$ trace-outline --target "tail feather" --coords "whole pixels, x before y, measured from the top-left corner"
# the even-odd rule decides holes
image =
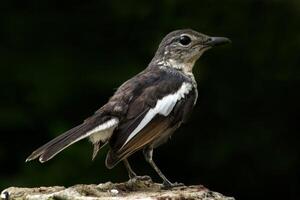
[[[97,120],[91,119],[93,120],[86,121],[82,124],[77,126],[57,137],[52,140],[36,150],[26,159],[26,162],[39,158],[39,161],[43,163],[49,160],[55,156],[57,154],[66,148],[75,143],[83,139],[92,135],[93,134],[99,133],[108,129],[112,128],[111,131],[116,127],[119,122],[118,118],[113,118],[105,116],[100,119],[100,120],[96,118]],[[110,138],[110,135],[106,136]]]
[[[45,162],[49,160],[66,148],[75,143],[89,136],[90,135],[85,134],[86,130],[86,127],[83,126],[83,127],[79,129],[73,134],[71,134],[67,137],[63,139],[54,145],[50,147],[40,156],[39,160],[41,163]]]
[[[66,148],[72,144],[86,137],[84,133],[87,131],[87,129],[84,123],[73,128],[59,136],[44,145],[33,152],[26,160],[26,162],[36,159],[39,157],[39,162],[43,162],[47,161]]]

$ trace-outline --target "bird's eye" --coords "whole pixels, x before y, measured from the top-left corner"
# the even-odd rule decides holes
[[[191,38],[189,36],[183,35],[185,36],[181,36],[179,40],[180,44],[184,46],[186,46],[190,44],[191,42]]]

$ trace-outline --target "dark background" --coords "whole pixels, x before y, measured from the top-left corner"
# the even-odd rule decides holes
[[[155,1],[100,1],[36,1],[0,1],[0,82],[1,86],[0,123],[0,190],[10,186],[71,185],[79,183],[98,183],[108,181],[127,181],[127,174],[122,164],[111,170],[106,169],[104,164],[105,150],[92,162],[92,146],[86,141],[80,142],[60,154],[52,160],[42,165],[37,162],[24,163],[25,158],[35,149],[59,134],[80,123],[106,102],[120,84],[145,68],[151,59],[161,39],[170,31],[181,28],[191,28],[210,35],[229,37],[234,43],[208,51],[197,63],[194,71],[199,87],[199,99],[189,123],[181,127],[168,143],[158,149],[154,154],[154,158],[170,180],[190,184],[202,184],[213,190],[241,199],[295,199],[299,191],[299,116],[300,58],[299,54],[300,38],[300,1],[274,0],[239,0],[173,1],[169,0]],[[158,182],[158,177],[143,159],[141,153],[137,153],[131,160],[134,168],[140,175],[149,174]]]

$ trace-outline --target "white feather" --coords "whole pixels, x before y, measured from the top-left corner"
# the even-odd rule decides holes
[[[113,129],[118,125],[119,121],[119,119],[117,118],[112,118],[111,120],[107,121],[104,123],[87,132],[86,135],[89,136],[93,136],[93,135],[98,133],[100,132],[107,131],[109,129]]]
[[[107,141],[107,140],[112,134],[117,125],[118,125],[119,121],[117,118],[114,118],[108,121],[104,124],[101,125],[88,132],[87,134],[91,135],[90,136],[89,138],[92,143],[96,143],[100,141],[100,140],[104,142]]]
[[[185,95],[189,93],[192,89],[192,84],[184,82],[176,93],[170,94],[157,101],[156,106],[148,111],[144,118],[143,119],[138,126],[134,129],[125,142],[122,147],[126,144],[139,132],[156,116],[154,115],[160,114],[164,116],[168,116],[171,112],[176,104],[179,100],[185,97]]]

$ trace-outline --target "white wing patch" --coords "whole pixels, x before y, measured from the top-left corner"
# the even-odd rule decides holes
[[[189,93],[192,89],[192,84],[184,82],[176,93],[170,94],[158,100],[155,107],[149,110],[143,119],[140,123],[133,131],[129,136],[126,141],[121,148],[126,144],[139,132],[156,116],[154,115],[160,114],[164,116],[168,116],[171,112],[178,101],[185,97],[185,95]]]

